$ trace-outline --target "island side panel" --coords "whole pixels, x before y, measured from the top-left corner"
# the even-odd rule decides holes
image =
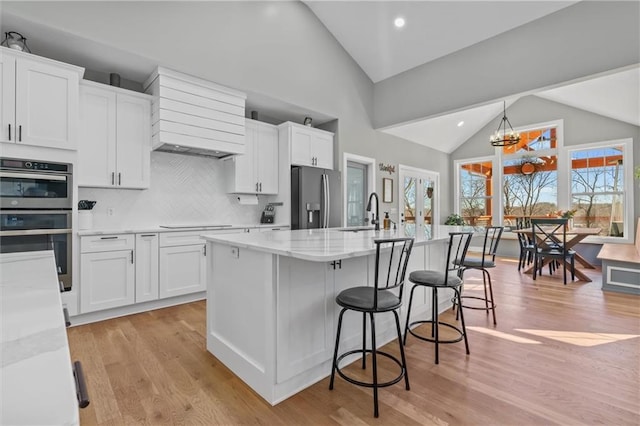
[[[275,313],[276,255],[223,244],[208,242],[209,251],[207,294],[207,349],[266,400],[274,404],[273,390],[275,363],[274,355],[275,327]]]

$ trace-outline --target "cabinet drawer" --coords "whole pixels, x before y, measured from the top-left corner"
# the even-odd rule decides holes
[[[105,251],[124,250],[133,250],[135,245],[135,235],[131,234],[118,234],[114,235],[106,235],[82,236],[80,240],[81,253],[101,252]]]
[[[199,237],[208,231],[202,230],[197,231],[175,232],[165,232],[160,234],[160,247],[181,246],[185,245],[204,244],[206,241]]]

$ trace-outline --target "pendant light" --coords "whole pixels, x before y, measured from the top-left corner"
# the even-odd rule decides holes
[[[5,32],[5,38],[0,44],[1,45],[12,49],[32,53],[26,43],[26,38],[17,32],[11,31],[9,32]]]
[[[517,144],[520,140],[520,135],[514,131],[506,115],[506,101],[503,101],[503,116],[501,122],[496,131],[490,138],[490,142],[492,146],[497,147],[509,146]],[[507,131],[507,124],[509,127],[509,131]]]

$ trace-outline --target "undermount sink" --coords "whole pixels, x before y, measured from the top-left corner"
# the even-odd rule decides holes
[[[349,227],[335,229],[338,231],[343,232],[350,232],[369,231],[373,231],[376,229],[373,227],[367,226],[369,227]]]

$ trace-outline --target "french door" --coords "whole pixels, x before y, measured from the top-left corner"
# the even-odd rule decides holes
[[[431,232],[433,225],[439,223],[439,217],[438,206],[436,201],[439,193],[439,173],[401,165],[399,167],[399,187],[398,207],[400,224],[409,235],[427,232]]]

